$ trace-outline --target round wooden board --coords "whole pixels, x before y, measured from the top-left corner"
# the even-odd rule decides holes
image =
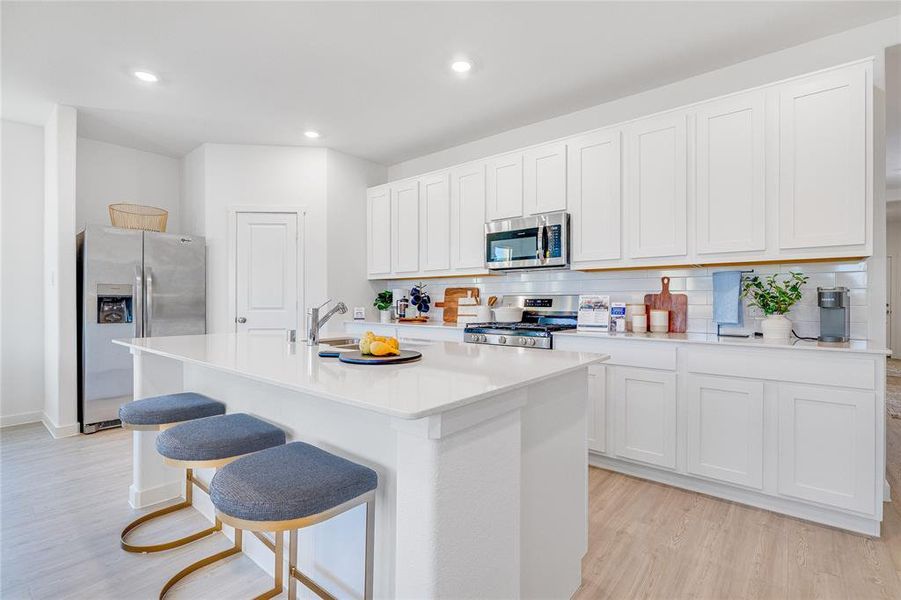
[[[360,351],[344,352],[339,356],[339,360],[346,363],[367,365],[380,364],[395,364],[415,361],[420,359],[422,355],[419,351],[401,350],[399,355],[378,356],[368,355],[363,355]]]

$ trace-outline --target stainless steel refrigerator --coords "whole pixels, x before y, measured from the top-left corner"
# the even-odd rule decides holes
[[[77,238],[78,355],[79,419],[83,433],[92,433],[101,429],[119,426],[118,406],[133,399],[133,361],[128,349],[111,343],[113,339],[199,334],[206,333],[205,242],[201,236],[158,233],[89,225]]]

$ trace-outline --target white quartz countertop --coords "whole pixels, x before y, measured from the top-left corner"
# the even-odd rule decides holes
[[[759,337],[742,338],[718,336],[711,334],[673,333],[613,333],[591,332],[571,330],[567,331],[555,332],[553,336],[574,336],[584,338],[594,338],[614,340],[636,340],[665,343],[690,343],[723,346],[798,349],[837,352],[850,352],[887,355],[892,354],[890,350],[872,344],[865,340],[853,340],[843,343],[835,343],[823,342],[793,338],[788,341],[766,341]]]
[[[452,342],[401,342],[401,348],[420,351],[423,359],[415,362],[393,365],[353,365],[339,362],[337,358],[319,358],[318,351],[326,346],[309,347],[303,342],[289,344],[280,336],[245,334],[210,334],[119,340],[113,342],[137,350],[246,377],[250,379],[310,394],[322,398],[404,419],[417,419],[474,403],[504,392],[523,387],[606,360],[608,356],[591,353],[548,351],[523,348],[496,347]]]

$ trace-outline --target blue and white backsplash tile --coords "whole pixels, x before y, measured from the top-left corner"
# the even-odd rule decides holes
[[[802,272],[809,276],[802,299],[789,313],[795,331],[799,336],[813,337],[819,334],[819,311],[816,305],[816,287],[849,287],[851,304],[851,338],[856,339],[867,339],[867,267],[865,262],[840,262],[836,263],[823,263],[668,269],[660,270],[602,271],[593,272],[559,271],[512,273],[495,276],[425,279],[433,301],[439,301],[447,287],[473,286],[480,288],[482,297],[513,295],[569,294],[608,294],[613,302],[641,303],[645,294],[660,291],[660,277],[671,277],[670,290],[688,295],[688,311],[687,328],[689,333],[716,333],[717,328],[712,319],[712,273],[717,271],[754,268],[754,274],[763,276],[775,273]],[[760,331],[759,320],[763,317],[759,310],[745,306],[745,329]],[[389,282],[389,288],[409,288],[411,284],[407,279]],[[441,309],[433,309],[431,317],[441,319]]]

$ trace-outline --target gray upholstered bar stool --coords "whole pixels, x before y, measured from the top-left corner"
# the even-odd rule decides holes
[[[217,472],[210,483],[210,497],[222,522],[234,527],[236,531],[247,530],[264,539],[275,554],[275,587],[256,598],[262,600],[276,596],[282,592],[282,532],[289,531],[289,600],[296,599],[296,582],[299,581],[321,598],[334,598],[297,568],[297,530],[327,520],[361,504],[366,503],[366,533],[364,598],[371,599],[373,591],[374,527],[374,501],[379,477],[374,470],[302,442],[294,442],[236,460]],[[275,542],[270,541],[262,532],[274,532]]]
[[[160,433],[156,441],[157,450],[167,464],[191,470],[201,468],[219,468],[243,456],[284,445],[286,438],[283,430],[265,421],[243,413],[235,413],[194,420],[171,427]],[[183,569],[169,579],[160,592],[161,599],[174,584],[192,572],[242,551],[242,538],[240,532],[236,532],[234,543],[231,548],[200,560]],[[209,488],[195,479],[193,483],[209,494]],[[213,529],[217,531],[221,530],[221,521],[216,517]]]
[[[177,424],[201,418],[225,414],[226,408],[223,403],[198,393],[184,392],[137,400],[124,405],[119,409],[119,417],[124,429],[150,431],[160,431]],[[121,533],[120,538],[121,547],[128,552],[148,553],[166,550],[184,545],[218,531],[215,526],[172,541],[150,545],[136,545],[128,543],[127,538],[134,530],[150,521],[163,516],[193,506],[193,473],[189,468],[186,473],[187,484],[184,499],[180,502],[144,515],[128,524]]]

